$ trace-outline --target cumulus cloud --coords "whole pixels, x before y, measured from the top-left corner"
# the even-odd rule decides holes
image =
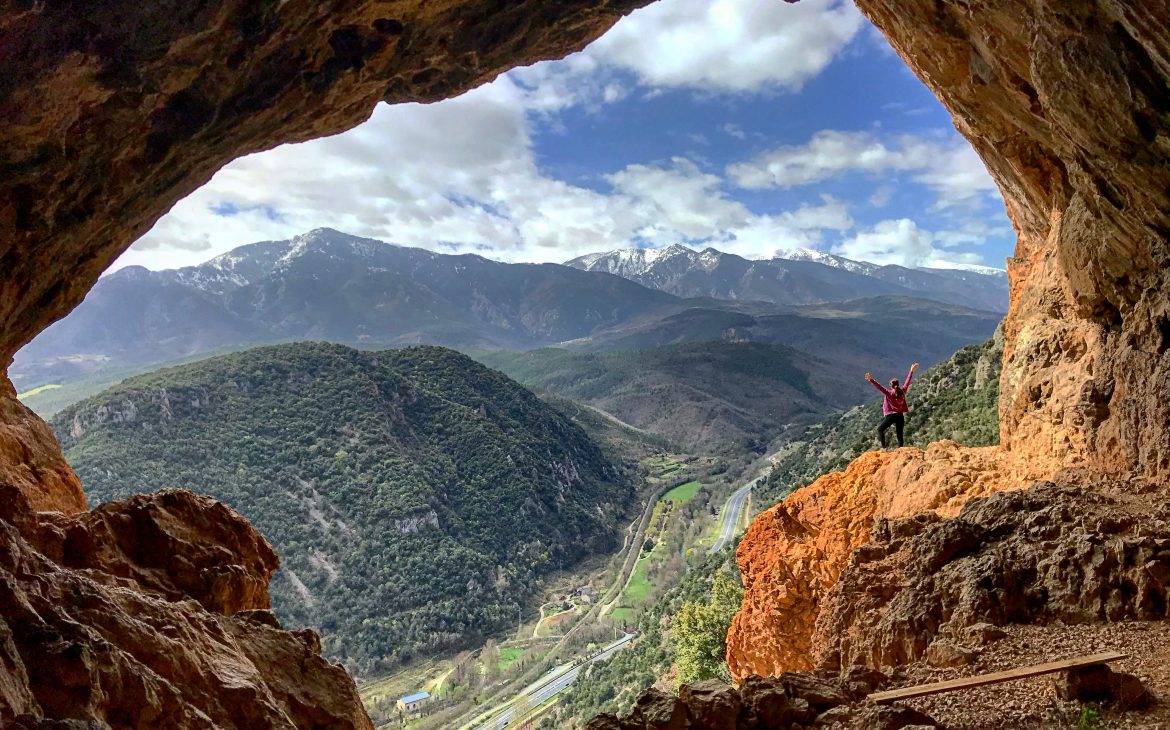
[[[477,251],[505,260],[562,261],[578,254],[632,245],[666,245],[677,242],[724,246],[747,255],[761,255],[781,245],[820,243],[826,233],[852,226],[843,203],[832,199],[777,215],[759,215],[728,195],[724,179],[683,156],[651,164],[633,164],[596,178],[587,188],[542,173],[533,152],[525,106],[530,91],[507,76],[457,99],[434,105],[379,106],[368,123],[347,133],[252,155],[227,165],[205,186],[178,204],[119,261],[156,267],[189,265],[248,241],[287,238],[320,225],[400,244],[450,251]]]
[[[866,23],[850,0],[804,0],[797,4],[755,0],[660,0],[621,19],[611,30],[581,52],[561,60],[512,70],[509,74],[526,92],[528,109],[548,115],[576,106],[595,112],[633,93],[624,80],[631,79],[645,90],[641,98],[652,99],[667,89],[690,89],[705,93],[794,92],[830,65]]]
[[[795,5],[769,0],[662,0],[625,18],[588,49],[562,60],[515,70],[459,98],[432,105],[380,105],[366,124],[338,136],[278,148],[232,162],[162,219],[118,262],[158,268],[194,264],[245,242],[287,238],[320,225],[400,244],[450,251],[476,251],[501,260],[562,261],[582,253],[636,245],[712,245],[746,256],[763,256],[791,246],[844,247],[895,258],[894,241],[908,242],[914,261],[972,243],[955,233],[907,230],[897,220],[858,232],[847,204],[828,195],[781,212],[760,213],[748,207],[734,187],[760,189],[814,184],[854,170],[869,174],[903,171],[939,193],[939,200],[958,200],[989,187],[985,170],[968,147],[907,137],[886,141],[864,133],[821,132],[804,145],[781,147],[721,170],[693,154],[593,171],[574,183],[542,170],[533,148],[533,130],[556,131],[559,113],[572,107],[595,111],[627,98],[649,98],[669,88],[714,93],[794,91],[826,67],[862,28],[862,18],[849,0],[807,0]],[[735,140],[760,137],[729,121],[715,129]],[[878,190],[871,202],[884,205],[891,193]]]
[[[795,4],[754,0],[662,0],[629,15],[585,51],[591,59],[630,71],[645,85],[655,87],[691,88],[709,91],[756,91],[767,89],[797,90],[808,80],[820,73],[863,27],[863,20],[853,3],[845,0],[808,0]]]
[[[904,172],[911,173],[913,180],[928,186],[937,194],[940,207],[977,198],[996,191],[996,186],[983,164],[967,142],[957,136],[944,142],[904,134],[890,140],[883,140],[871,133],[822,130],[814,135],[806,144],[782,146],[761,154],[750,160],[729,165],[726,172],[731,180],[744,189],[786,188],[820,182],[848,174],[860,173],[874,175]],[[877,196],[879,204],[885,196]]]
[[[832,252],[847,258],[868,261],[880,264],[894,264],[906,266],[943,266],[947,263],[960,264],[979,264],[982,258],[975,251],[959,251],[952,248],[960,234],[951,231],[933,232],[922,228],[913,220],[903,218],[882,221],[867,229],[859,231],[832,248]],[[977,240],[968,239],[969,243],[979,244]]]

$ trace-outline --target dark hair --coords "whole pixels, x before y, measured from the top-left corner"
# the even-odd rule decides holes
[[[897,379],[891,379],[890,384],[891,388],[893,389],[895,393],[902,393],[902,388],[900,384]]]

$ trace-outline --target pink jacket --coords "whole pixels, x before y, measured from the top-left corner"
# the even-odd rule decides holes
[[[910,370],[902,386],[902,395],[898,395],[893,392],[888,390],[875,380],[870,380],[871,384],[884,394],[883,411],[883,415],[890,415],[896,413],[907,413],[909,409],[905,397],[909,390],[914,373],[914,370]]]

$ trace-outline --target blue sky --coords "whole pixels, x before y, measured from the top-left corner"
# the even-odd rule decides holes
[[[156,224],[118,263],[161,268],[192,264],[254,240],[287,238],[320,225],[397,243],[450,252],[471,251],[507,261],[562,261],[581,254],[630,246],[707,245],[755,258],[805,246],[871,261],[912,265],[984,264],[1001,268],[1015,241],[996,187],[941,106],[851,5],[841,0],[807,0],[795,5],[772,0],[663,0],[624,19],[586,50],[565,59],[516,70],[459,98],[431,105],[380,106],[368,122],[342,135],[265,152],[233,162]]]

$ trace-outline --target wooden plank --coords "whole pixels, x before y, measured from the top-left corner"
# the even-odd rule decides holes
[[[1115,661],[1127,658],[1126,654],[1111,651],[1090,655],[1076,657],[1049,663],[1024,667],[992,673],[875,693],[868,695],[867,699],[877,703],[884,703],[942,693],[955,690],[994,684],[1040,675]]]

